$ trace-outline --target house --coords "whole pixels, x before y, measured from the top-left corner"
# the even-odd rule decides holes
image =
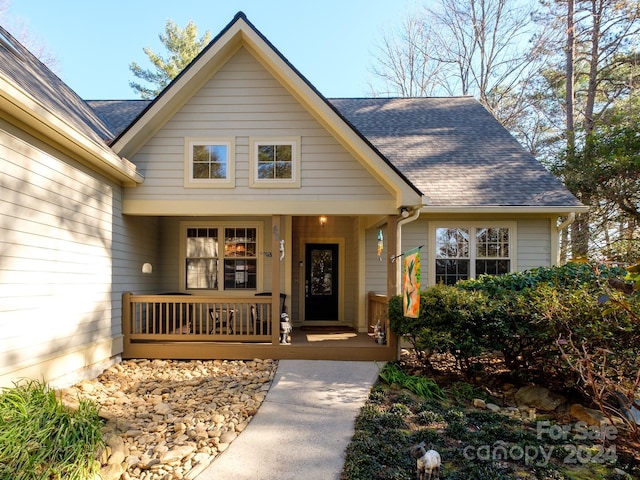
[[[25,376],[64,384],[98,371],[125,356],[244,358],[394,358],[396,342],[357,348],[280,345],[278,326],[282,300],[295,329],[342,325],[365,335],[381,314],[372,315],[375,299],[398,293],[402,252],[420,246],[423,285],[555,264],[558,260],[558,233],[583,206],[531,156],[471,97],[325,99],[240,12],[191,64],[153,101],[84,101],[0,27],[0,183],[1,187],[0,288],[0,386]]]

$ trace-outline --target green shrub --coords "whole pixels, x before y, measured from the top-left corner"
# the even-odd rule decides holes
[[[466,291],[443,285],[437,285],[421,291],[419,319],[404,317],[401,296],[391,297],[389,304],[389,313],[390,327],[393,332],[408,339],[421,358],[428,359],[431,354],[439,352],[451,352],[467,370],[470,360],[484,352],[490,342],[488,336],[494,325],[487,315],[489,311],[487,297],[480,292]]]
[[[535,287],[540,284],[545,284],[564,289],[587,285],[596,286],[600,280],[612,278],[623,278],[626,274],[626,270],[620,267],[614,267],[578,262],[570,262],[562,266],[542,267],[530,269],[522,272],[515,272],[497,276],[489,275],[482,275],[476,279],[461,281],[454,286],[460,289],[472,291],[483,291],[488,295],[495,298],[511,292],[515,292]]]
[[[0,395],[0,478],[10,478],[16,480],[47,479],[84,480],[100,468],[95,458],[102,447],[101,422],[98,416],[98,409],[94,403],[80,400],[78,410],[73,412],[61,404],[57,399],[54,391],[50,390],[43,382],[27,381],[17,383],[11,388],[3,389]]]
[[[640,299],[638,294],[625,295],[624,291],[612,291],[609,283],[614,282],[618,287],[627,273],[624,269],[578,263],[570,263],[560,267],[548,267],[499,276],[482,276],[476,280],[460,282],[454,286],[437,285],[421,291],[419,319],[403,317],[401,296],[391,298],[389,304],[389,318],[391,331],[408,339],[426,364],[433,353],[450,352],[455,356],[463,373],[469,374],[479,355],[499,350],[503,355],[507,366],[524,380],[556,387],[560,381],[565,387],[573,387],[578,381],[579,373],[566,362],[572,358],[563,355],[558,342],[571,341],[575,345],[585,345],[592,351],[609,352],[608,366],[619,371],[620,376],[628,379],[633,378],[640,344],[639,325],[634,319],[640,318]]]
[[[601,301],[606,292],[588,284],[567,288],[560,288],[546,284],[540,284],[522,292],[505,296],[495,303],[495,316],[502,327],[495,337],[503,353],[508,366],[513,370],[524,372],[529,376],[528,380],[550,385],[562,382],[565,387],[573,387],[578,381],[579,372],[572,370],[560,351],[558,342],[571,342],[575,345],[584,346],[591,352],[606,351],[611,355],[607,365],[624,376],[634,376],[636,371],[636,361],[640,347],[640,325],[634,322],[631,312],[638,307],[638,301],[627,308],[616,307],[614,303]],[[608,293],[607,298],[616,297],[622,293]]]

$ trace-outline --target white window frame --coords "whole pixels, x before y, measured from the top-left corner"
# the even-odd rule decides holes
[[[255,221],[246,221],[248,222],[219,220],[217,221],[180,221],[180,248],[179,279],[181,287],[187,292],[195,292],[211,294],[224,294],[228,296],[246,296],[248,292],[254,292],[254,289],[225,289],[224,282],[225,236],[225,228],[256,228],[256,250],[255,254],[256,266],[256,285],[255,292],[260,292],[263,288],[264,263],[262,253],[264,250],[263,241],[264,243],[264,227],[263,222]],[[187,235],[187,231],[191,228],[206,228],[218,230],[218,267],[217,271],[218,289],[188,289],[186,285]]]
[[[429,285],[436,285],[436,255],[437,245],[436,232],[438,228],[447,228],[451,229],[460,228],[467,228],[469,231],[469,279],[476,279],[476,269],[475,264],[476,258],[476,229],[481,228],[505,228],[509,229],[509,256],[504,258],[510,261],[509,269],[510,273],[516,271],[517,259],[517,222],[513,221],[452,221],[450,222],[431,222],[429,226],[429,242],[432,248],[429,248],[428,262],[428,279]]]
[[[184,176],[184,186],[187,188],[231,188],[235,187],[235,139],[228,137],[219,138],[209,137],[185,137],[185,150],[184,155],[185,159]],[[193,153],[194,146],[225,146],[227,150],[226,169],[226,178],[217,178],[197,179],[193,178],[193,168],[194,166]]]
[[[250,187],[255,188],[300,188],[300,151],[301,137],[250,137]],[[258,173],[258,161],[259,147],[263,145],[287,145],[291,146],[291,179],[260,179]]]

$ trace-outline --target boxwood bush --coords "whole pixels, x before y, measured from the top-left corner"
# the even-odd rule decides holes
[[[463,374],[476,365],[474,359],[483,353],[499,351],[503,354],[507,366],[526,380],[553,386],[571,387],[579,383],[578,373],[567,362],[559,346],[566,342],[595,351],[609,351],[608,367],[629,379],[637,372],[637,359],[640,349],[639,304],[637,294],[630,295],[611,289],[609,280],[625,278],[625,269],[599,266],[581,263],[572,263],[559,267],[540,268],[501,276],[482,276],[476,280],[463,281],[453,286],[437,285],[421,291],[419,319],[403,317],[401,296],[391,298],[389,304],[390,326],[393,332],[407,338],[427,364],[432,353],[449,352],[455,356]]]

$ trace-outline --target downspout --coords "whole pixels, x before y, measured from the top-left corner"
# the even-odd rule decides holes
[[[575,212],[570,212],[567,218],[561,224],[556,227],[558,233],[565,229],[572,224],[575,220],[576,215]]]
[[[400,259],[402,254],[402,249],[401,236],[402,226],[406,224],[411,223],[417,220],[421,212],[420,208],[415,208],[411,214],[408,217],[400,219],[397,223],[396,228],[396,247],[398,251],[395,256],[396,260]],[[402,290],[401,280],[402,268],[402,261],[397,261],[396,274],[396,294],[401,294]]]

